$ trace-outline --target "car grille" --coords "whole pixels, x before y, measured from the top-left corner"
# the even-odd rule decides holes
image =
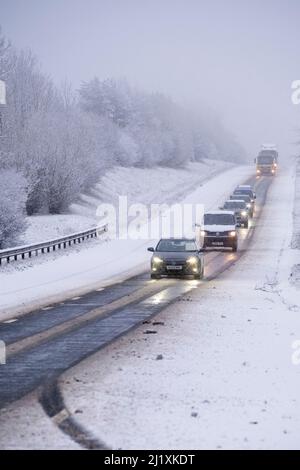
[[[205,236],[212,237],[226,237],[228,236],[228,232],[207,232],[207,235]]]
[[[164,262],[166,265],[179,266],[184,266],[186,264],[185,260],[179,260],[169,259],[165,259]]]

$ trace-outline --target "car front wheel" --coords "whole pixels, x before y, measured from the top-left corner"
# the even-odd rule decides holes
[[[161,278],[161,276],[157,274],[152,274],[151,272],[151,279],[156,279],[156,280]]]

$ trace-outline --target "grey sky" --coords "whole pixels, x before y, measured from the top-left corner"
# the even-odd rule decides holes
[[[103,79],[109,77],[127,77],[132,84],[151,91],[162,91],[170,95],[179,102],[196,103],[205,102],[219,113],[226,124],[253,157],[262,142],[276,142],[283,156],[297,151],[291,144],[296,138],[295,128],[300,127],[300,107],[291,103],[291,82],[300,78],[300,0],[24,0],[0,0],[0,21],[4,34],[10,38],[17,47],[29,47],[37,54],[45,71],[58,82],[68,78],[77,87],[82,80],[88,80],[96,75]]]

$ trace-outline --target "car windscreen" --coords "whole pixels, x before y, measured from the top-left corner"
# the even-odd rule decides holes
[[[270,156],[274,158],[276,158],[278,156],[278,152],[276,150],[266,149],[267,150],[263,150],[259,153],[258,157]]]
[[[225,202],[224,207],[224,209],[230,210],[243,209],[245,208],[245,202],[243,201],[238,201],[233,200]]]
[[[274,157],[270,155],[265,155],[267,156],[258,156],[257,159],[257,163],[260,164],[272,164],[274,161]]]
[[[156,248],[156,251],[163,252],[192,252],[197,251],[197,247],[195,241],[191,240],[184,240],[178,239],[180,240],[161,240],[158,244]]]
[[[235,225],[235,219],[233,215],[229,214],[205,214],[204,217],[204,225]]]
[[[252,191],[253,190],[243,189],[238,189],[234,191],[234,195],[248,195],[252,200],[254,196],[254,195]]]
[[[251,202],[251,200],[250,196],[249,196],[245,194],[235,194],[230,196],[230,199],[234,200],[238,200],[241,199],[245,201],[246,202]]]

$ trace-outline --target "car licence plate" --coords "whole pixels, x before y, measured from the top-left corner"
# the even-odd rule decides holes
[[[167,269],[170,270],[182,270],[182,266],[171,265],[167,265]]]
[[[212,245],[217,246],[223,246],[224,243],[222,242],[212,242]]]

